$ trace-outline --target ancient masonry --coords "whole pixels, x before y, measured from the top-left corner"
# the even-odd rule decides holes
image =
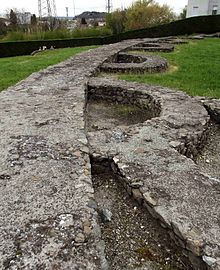
[[[218,179],[202,173],[193,160],[206,141],[210,119],[220,123],[220,100],[192,98],[182,92],[160,87],[114,80],[110,78],[96,77],[100,71],[140,72],[144,71],[153,72],[164,71],[167,67],[166,60],[155,56],[147,57],[138,55],[137,51],[173,51],[173,43],[182,43],[177,39],[131,40],[98,48],[81,54],[67,61],[34,74],[30,77],[0,94],[0,151],[0,269],[109,269],[105,251],[105,242],[102,240],[91,177],[91,159],[95,162],[108,161],[114,173],[119,176],[128,193],[144,206],[170,235],[171,241],[177,245],[195,269],[220,269],[220,183]],[[149,115],[148,120],[129,126],[119,126],[109,129],[89,128],[88,103],[101,100],[118,104],[136,105]],[[132,55],[131,50],[136,50]]]

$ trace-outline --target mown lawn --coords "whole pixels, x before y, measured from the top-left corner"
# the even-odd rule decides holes
[[[52,65],[56,64],[67,59],[72,56],[76,54],[96,47],[97,46],[91,46],[87,47],[68,48],[53,50],[46,51],[39,53],[34,56],[20,56],[16,57],[0,58],[0,91],[10,86],[15,84],[21,80],[27,77],[34,72],[38,71]]]
[[[142,74],[138,75],[126,74],[119,75],[119,78],[125,80],[164,86],[185,91],[192,96],[198,95],[201,96],[207,96],[220,98],[220,39],[208,39],[197,41],[192,41],[186,45],[178,45],[173,53],[159,53],[159,55],[167,59],[170,65],[169,71],[164,73],[156,74]]]

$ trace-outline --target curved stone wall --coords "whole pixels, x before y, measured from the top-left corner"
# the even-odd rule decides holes
[[[166,41],[168,42],[160,43],[162,42],[152,43],[148,42],[139,44],[133,47],[132,49],[136,51],[154,52],[170,52],[174,51],[174,46],[172,45],[172,41]]]
[[[165,71],[168,67],[167,61],[161,57],[149,55],[147,56],[142,55],[125,53],[120,52],[119,54],[112,58],[112,57],[103,63],[100,67],[100,71],[105,72],[110,72],[115,73],[119,72],[124,73],[142,73],[146,72],[151,73],[155,73]]]

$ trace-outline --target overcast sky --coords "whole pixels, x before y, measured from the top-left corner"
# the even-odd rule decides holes
[[[106,4],[107,0],[95,0],[91,1],[81,0],[55,0],[57,9],[58,16],[65,16],[66,12],[66,6],[69,10],[69,16],[74,16],[74,5],[75,7],[75,15],[82,13],[84,11],[106,11]],[[23,9],[32,13],[38,14],[38,0],[0,0],[0,14],[4,14],[7,9],[15,8],[19,9]],[[187,0],[156,0],[161,4],[167,4],[173,8],[175,12],[179,13],[182,9],[187,3]],[[134,0],[112,0],[113,9],[124,7],[128,7]]]

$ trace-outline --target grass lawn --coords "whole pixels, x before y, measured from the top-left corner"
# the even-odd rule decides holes
[[[15,84],[21,80],[27,77],[34,72],[38,71],[47,67],[58,63],[67,59],[72,56],[76,54],[87,50],[98,46],[90,46],[88,47],[84,47],[68,48],[46,51],[39,53],[34,56],[20,56],[16,57],[0,58],[0,91],[10,86]]]
[[[192,41],[186,45],[178,45],[173,53],[155,53],[167,59],[170,65],[169,71],[164,73],[154,74],[140,74],[136,75],[128,74],[122,74],[117,77],[125,80],[164,86],[185,91],[192,96],[198,95],[201,96],[207,96],[220,98],[220,39],[204,39],[206,40]]]

